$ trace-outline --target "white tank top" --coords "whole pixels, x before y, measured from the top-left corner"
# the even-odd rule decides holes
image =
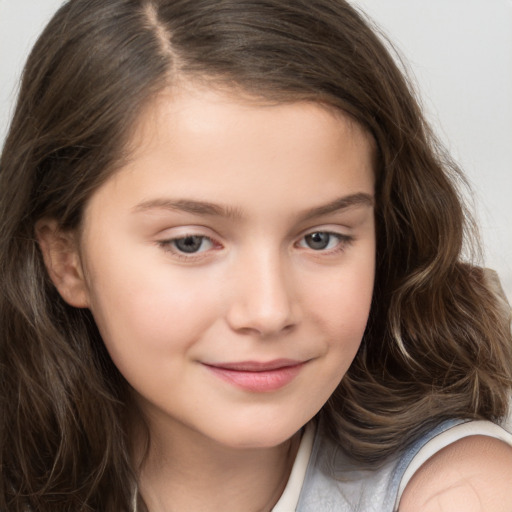
[[[395,512],[398,508],[399,501],[406,486],[420,466],[436,453],[456,441],[469,436],[482,435],[499,439],[512,446],[512,434],[500,426],[488,421],[472,421],[450,420],[442,423],[412,444],[406,451],[377,470],[361,470],[331,441],[323,436],[320,427],[317,432],[314,424],[309,424],[306,428],[285,491],[271,512]]]

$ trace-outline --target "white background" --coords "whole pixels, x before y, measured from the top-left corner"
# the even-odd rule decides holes
[[[465,170],[473,186],[477,213],[485,248],[485,264],[498,270],[508,297],[512,299],[512,0],[358,0],[353,2],[361,7],[383,28],[406,59],[415,78],[428,116],[446,145]],[[4,139],[16,94],[17,82],[24,60],[42,27],[62,2],[58,0],[0,0],[0,142]]]

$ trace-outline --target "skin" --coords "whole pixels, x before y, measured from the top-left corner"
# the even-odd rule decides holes
[[[499,440],[482,436],[472,436],[460,440],[445,448],[428,460],[415,474],[405,489],[399,507],[400,512],[512,512],[512,492],[510,483],[512,479],[512,447]]]
[[[283,491],[297,450],[301,427],[317,413],[340,382],[357,351],[367,322],[373,289],[375,258],[374,208],[374,148],[371,138],[347,117],[312,103],[270,104],[218,90],[201,89],[190,84],[161,94],[141,118],[131,143],[131,161],[96,190],[88,203],[80,233],[63,235],[51,222],[39,225],[40,239],[52,277],[64,298],[73,306],[90,308],[112,359],[132,387],[135,398],[149,425],[153,445],[141,476],[141,491],[152,512],[175,510],[269,511]],[[209,365],[247,361],[263,363],[283,359],[300,362],[297,376],[276,389],[260,391],[245,389],[219,378]],[[200,237],[199,251],[186,255],[181,249],[185,237]],[[312,244],[316,232],[324,242],[326,247]]]
[[[270,105],[247,97],[188,84],[161,94],[142,116],[134,132],[129,163],[98,189],[88,203],[80,233],[62,233],[53,219],[42,220],[36,228],[49,273],[63,298],[73,306],[91,309],[111,357],[133,389],[133,395],[150,428],[152,445],[140,476],[140,491],[152,512],[176,510],[225,511],[269,511],[278,500],[287,481],[300,440],[300,428],[318,412],[343,377],[357,351],[367,321],[373,288],[375,259],[374,192],[374,148],[371,138],[347,117],[310,102]],[[512,449],[493,439],[472,436],[445,448],[423,465],[405,489],[399,512],[510,512],[512,471]],[[211,372],[210,364],[246,361],[266,362],[284,358],[302,362],[299,373],[290,381],[276,389],[261,391],[241,388]],[[329,233],[326,247],[315,245],[311,233]],[[192,244],[195,253],[182,252]]]

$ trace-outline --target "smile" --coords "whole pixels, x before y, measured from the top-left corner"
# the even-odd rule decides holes
[[[306,363],[305,361],[298,361],[286,359],[280,359],[267,362],[248,361],[231,363],[221,363],[209,364],[203,363],[203,365],[217,377],[227,382],[247,391],[258,393],[275,391],[285,386],[293,380],[300,372]]]

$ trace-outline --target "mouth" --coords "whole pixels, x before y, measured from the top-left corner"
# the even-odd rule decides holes
[[[300,372],[307,362],[289,359],[279,359],[265,362],[255,361],[228,362],[218,363],[202,363],[215,376],[226,382],[244,390],[257,393],[262,393],[276,391],[282,388],[291,382]]]

